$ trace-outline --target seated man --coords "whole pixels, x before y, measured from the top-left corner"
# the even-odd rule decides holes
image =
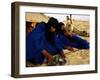
[[[65,36],[61,37],[61,40],[63,40],[63,45],[64,43],[66,47],[66,44],[68,47],[68,45],[74,48],[83,49],[89,49],[89,43],[85,40],[79,37],[78,35],[74,34],[73,35],[73,30],[69,27],[67,31],[64,27],[64,25],[61,21],[60,26],[60,31],[61,29],[60,34]],[[70,24],[69,26],[71,26]]]
[[[57,19],[53,18],[50,18],[48,22],[49,23],[40,22],[31,32],[27,34],[26,39],[26,61],[29,61],[33,63],[34,64],[42,64],[44,61],[44,59],[47,59],[47,63],[51,62],[53,59],[53,55],[58,54],[62,57],[65,58],[65,56],[63,52],[62,47],[60,47],[59,40],[57,38],[56,31],[59,25],[59,21],[58,23]]]

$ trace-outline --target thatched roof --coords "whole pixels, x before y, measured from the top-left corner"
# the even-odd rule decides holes
[[[49,17],[46,16],[42,13],[37,13],[27,12],[26,15],[26,21],[35,22],[41,22],[42,21],[47,22],[49,18]]]

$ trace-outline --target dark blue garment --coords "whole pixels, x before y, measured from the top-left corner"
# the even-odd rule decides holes
[[[61,45],[60,41],[56,35],[54,35],[52,41],[53,39],[54,45],[53,45],[49,42],[46,40],[45,33],[45,26],[46,28],[45,23],[39,23],[35,29],[26,36],[26,60],[29,61],[33,62],[35,64],[42,64],[44,60],[44,56],[42,54],[43,49],[44,50],[49,51],[47,52],[53,55],[56,53],[60,53],[62,51],[62,47],[59,45]]]
[[[65,36],[61,34],[59,36],[60,41],[61,39],[61,44],[63,48],[67,46],[68,46],[80,49],[89,49],[89,43],[85,40],[76,35],[69,36]]]
[[[34,30],[31,30],[33,31],[29,33],[26,37],[26,59],[29,61],[31,61],[35,63],[36,64],[41,64],[44,60],[44,58],[42,54],[41,53],[41,52],[44,48],[45,41],[44,34],[45,27],[43,23],[39,24]]]
[[[79,49],[89,49],[89,42],[88,42],[85,40],[76,35],[72,35],[72,37],[66,37],[74,44],[76,45],[72,46]]]
[[[45,46],[45,50],[47,50],[51,55],[60,54],[58,53],[62,52],[62,48],[59,43],[60,43],[58,39],[56,37],[55,35],[54,44],[50,44],[52,43],[46,41]]]

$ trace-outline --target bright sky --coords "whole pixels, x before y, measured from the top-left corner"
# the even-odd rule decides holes
[[[66,14],[48,14],[50,13],[44,15],[51,17],[54,17],[60,21],[58,22],[61,22],[65,20],[66,20],[66,16],[69,16]],[[89,21],[89,15],[72,15],[72,19],[80,20]]]

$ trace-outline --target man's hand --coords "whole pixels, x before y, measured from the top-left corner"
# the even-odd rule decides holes
[[[47,62],[51,62],[53,60],[53,56],[45,50],[42,51],[43,56],[47,59]]]

